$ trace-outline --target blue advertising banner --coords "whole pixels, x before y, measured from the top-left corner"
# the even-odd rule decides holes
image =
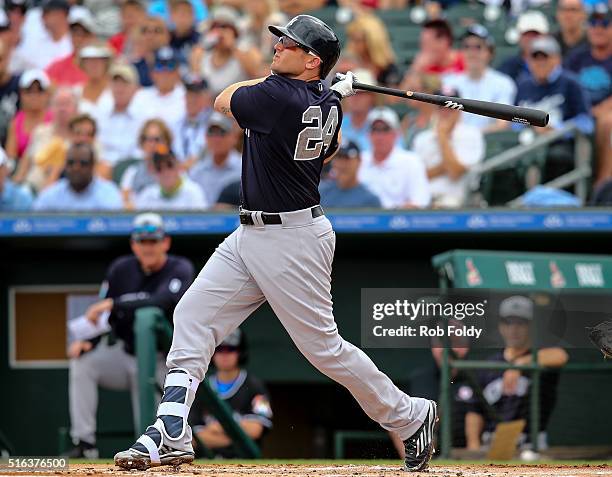
[[[540,211],[492,210],[465,211],[386,211],[382,212],[358,211],[351,212],[333,211],[328,215],[337,233],[409,233],[456,232],[464,233],[515,232],[612,232],[612,212],[606,209],[584,210]],[[0,236],[120,236],[129,234],[134,214],[54,215],[21,214],[0,216]],[[164,214],[168,231],[175,235],[206,234],[227,234],[238,226],[239,222],[236,214],[198,213],[183,214]]]

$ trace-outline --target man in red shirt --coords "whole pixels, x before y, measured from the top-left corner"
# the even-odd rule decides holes
[[[70,34],[73,46],[73,52],[69,55],[59,59],[52,63],[47,67],[46,72],[52,82],[57,85],[64,86],[73,86],[82,84],[86,82],[87,76],[81,69],[78,63],[79,52],[83,47],[93,43],[96,39],[94,21],[89,11],[83,7],[75,6],[70,11],[68,19],[70,27]]]
[[[440,19],[436,19],[425,22],[420,37],[420,50],[413,62],[411,68],[412,72],[432,74],[459,73],[465,70],[464,59],[461,53],[453,49],[453,33],[450,25],[446,20]]]

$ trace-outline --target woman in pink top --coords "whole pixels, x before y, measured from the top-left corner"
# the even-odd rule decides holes
[[[5,150],[8,156],[14,158],[17,162],[17,170],[14,177],[14,182],[21,182],[25,177],[27,169],[20,159],[26,150],[30,140],[30,136],[35,127],[41,124],[51,122],[52,116],[48,109],[50,96],[49,92],[50,82],[46,74],[41,70],[26,70],[19,80],[20,96],[20,109],[11,122],[8,133]]]

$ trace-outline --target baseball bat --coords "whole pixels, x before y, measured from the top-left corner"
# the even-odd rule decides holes
[[[424,102],[448,108],[460,110],[484,116],[520,123],[525,125],[544,126],[548,124],[549,116],[546,112],[534,109],[491,102],[467,99],[448,96],[423,93],[403,90],[354,82],[353,89],[362,90],[379,93]]]

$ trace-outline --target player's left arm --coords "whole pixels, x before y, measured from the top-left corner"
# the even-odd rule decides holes
[[[234,118],[234,117],[231,111],[231,98],[235,91],[241,87],[246,86],[252,86],[260,83],[264,81],[267,77],[262,77],[254,79],[238,82],[231,85],[227,87],[219,94],[215,100],[214,105],[214,109],[219,112],[229,117]]]
[[[341,129],[338,129],[338,134],[337,139],[335,143],[335,147],[330,147],[326,154],[326,156],[324,160],[324,164],[326,164],[332,160],[337,153],[339,149],[339,145],[341,144]]]

